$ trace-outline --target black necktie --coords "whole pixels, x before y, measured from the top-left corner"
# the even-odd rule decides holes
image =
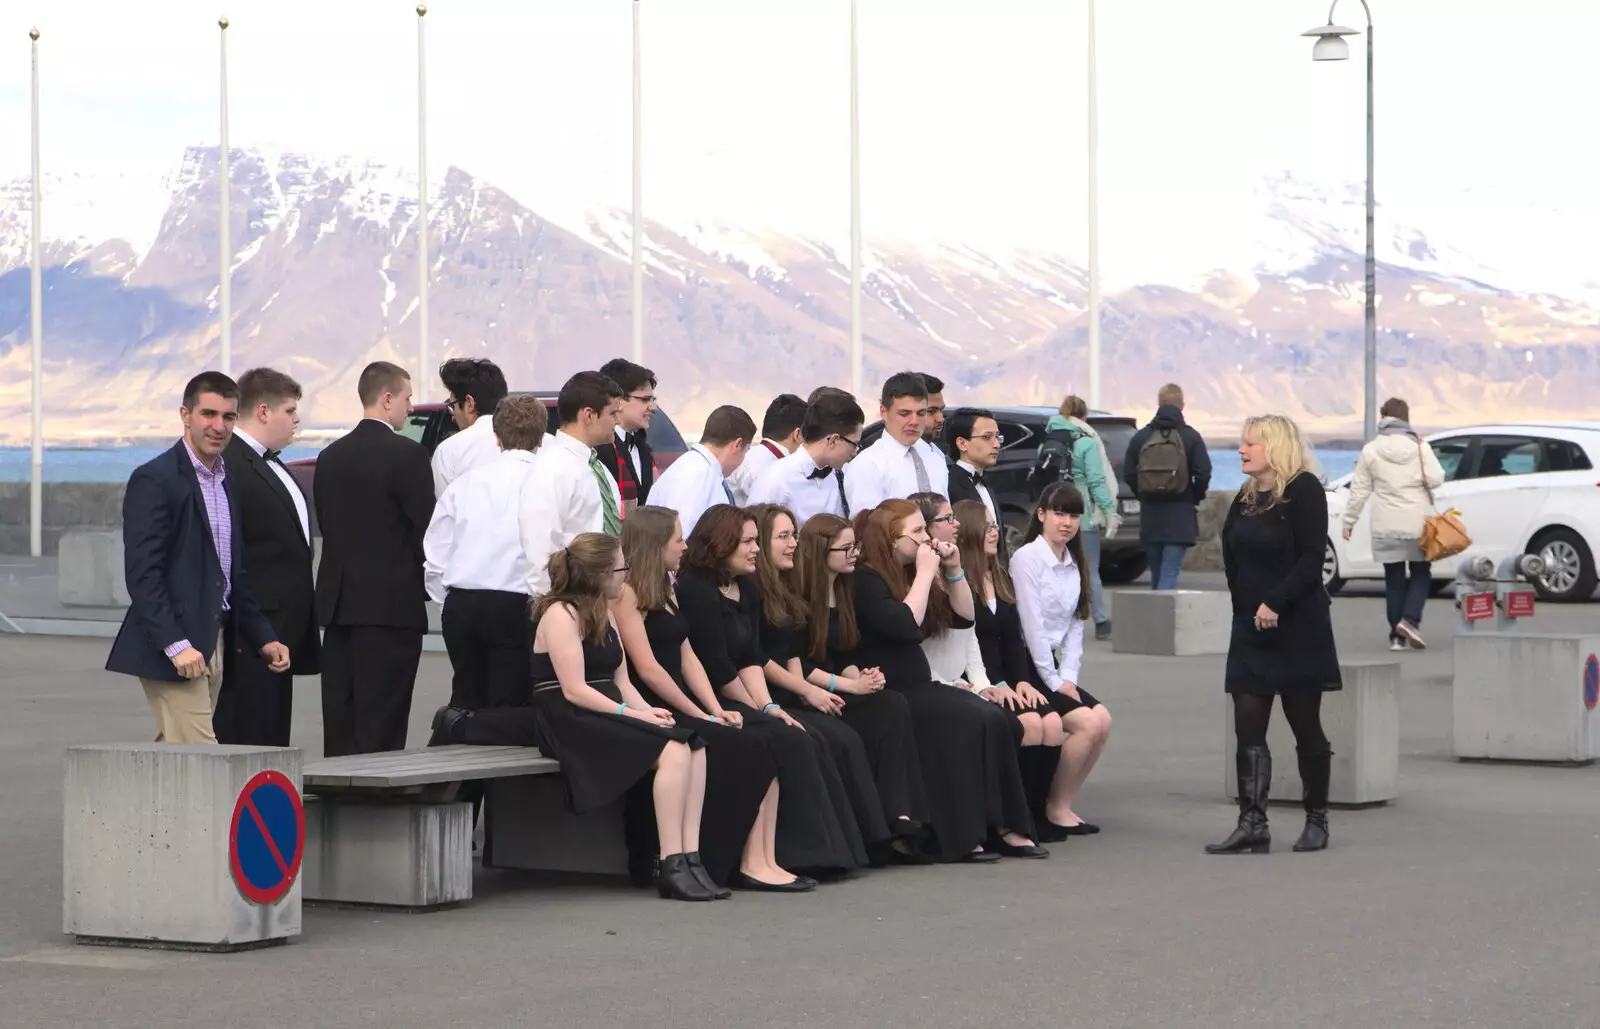
[[[819,466],[806,476],[808,480],[821,480],[832,474],[833,470],[830,466]]]

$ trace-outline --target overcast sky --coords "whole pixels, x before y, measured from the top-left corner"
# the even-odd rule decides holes
[[[363,155],[412,165],[416,158],[416,15],[402,0],[171,0],[141,4],[95,0],[9,0],[0,11],[0,180],[27,175],[28,26],[43,30],[45,167],[68,172],[122,171],[158,180],[187,146],[217,141],[217,14],[230,15],[232,144]],[[1085,3],[1074,0],[860,0],[864,193],[868,234],[1040,245],[1075,255],[1084,251]],[[1265,176],[1285,171],[1322,183],[1360,182],[1363,174],[1361,38],[1349,63],[1313,64],[1303,32],[1327,17],[1320,0],[1099,0],[1101,162],[1108,275],[1177,236],[1222,232]],[[1426,212],[1427,228],[1466,233],[1477,221],[1524,227],[1513,245],[1592,251],[1591,240],[1565,238],[1560,226],[1595,225],[1594,173],[1600,148],[1589,118],[1600,73],[1590,51],[1600,30],[1600,10],[1560,0],[1377,0],[1379,198],[1386,207]],[[646,213],[673,223],[709,215],[839,238],[848,228],[848,0],[644,0]],[[428,13],[430,167],[462,166],[558,220],[592,204],[629,202],[631,0],[436,0]],[[1360,3],[1343,0],[1337,20],[1360,23]]]

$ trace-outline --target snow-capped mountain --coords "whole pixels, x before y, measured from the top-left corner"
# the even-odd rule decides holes
[[[1175,232],[1153,264],[1187,271],[1108,292],[1103,326],[1105,407],[1143,413],[1162,381],[1184,382],[1197,423],[1227,431],[1248,411],[1283,409],[1323,432],[1348,432],[1360,420],[1362,191],[1328,191],[1286,176],[1264,183],[1234,232],[1208,240]],[[215,148],[191,148],[164,182],[59,178],[46,183],[46,334],[48,434],[56,440],[168,434],[181,383],[216,359],[219,167]],[[237,149],[232,156],[234,365],[273,364],[306,384],[306,426],[339,428],[357,417],[353,380],[368,360],[417,364],[417,183],[406,171],[354,158]],[[843,243],[708,219],[670,227],[646,220],[646,362],[657,370],[672,417],[691,433],[714,404],[737,402],[758,416],[773,393],[847,380],[849,261]],[[501,363],[515,387],[550,387],[629,348],[629,215],[605,208],[563,227],[461,169],[449,169],[430,195],[430,359],[481,353]],[[1589,410],[1600,375],[1600,317],[1579,280],[1562,296],[1509,286],[1497,269],[1379,210],[1380,389],[1408,396],[1425,424],[1517,415],[1568,416]],[[868,386],[907,366],[943,375],[951,402],[1051,403],[1085,383],[1085,272],[1072,259],[1037,251],[987,251],[959,244],[870,239],[864,253],[864,342]],[[25,182],[0,187],[0,441],[21,441],[27,432],[29,186]]]

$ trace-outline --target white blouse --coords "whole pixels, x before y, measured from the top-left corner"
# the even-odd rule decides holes
[[[1064,682],[1078,685],[1083,656],[1084,620],[1076,616],[1081,589],[1080,572],[1069,551],[1065,551],[1061,560],[1057,560],[1047,541],[1040,537],[1016,551],[1011,560],[1010,570],[1029,654],[1042,679],[1052,691],[1060,691]]]
[[[983,662],[981,649],[973,627],[961,629],[951,629],[923,640],[921,644],[935,680],[952,685],[964,685],[975,691],[991,688]]]

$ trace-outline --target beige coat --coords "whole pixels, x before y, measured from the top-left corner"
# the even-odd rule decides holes
[[[1427,491],[1439,488],[1445,480],[1444,471],[1430,446],[1403,432],[1382,434],[1365,446],[1357,463],[1343,519],[1345,528],[1353,527],[1370,500],[1372,504],[1371,535],[1374,541],[1415,541],[1420,539],[1425,519],[1435,512]]]

